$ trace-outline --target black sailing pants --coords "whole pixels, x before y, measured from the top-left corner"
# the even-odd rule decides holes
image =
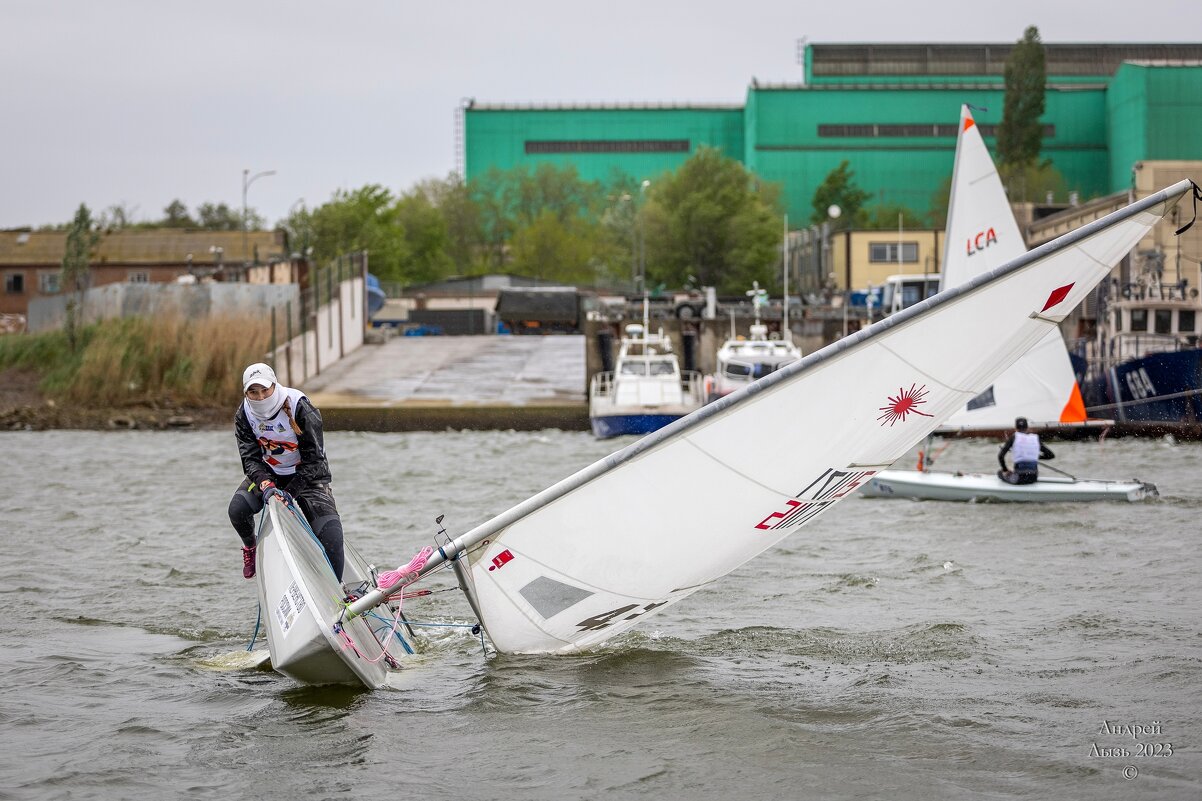
[[[336,576],[341,581],[344,563],[343,542],[343,529],[332,492],[328,484],[310,484],[295,474],[283,476],[277,475],[272,478],[277,487],[293,496],[324,549]],[[255,545],[254,516],[263,509],[262,492],[245,477],[230,500],[228,511],[231,522],[246,548]]]

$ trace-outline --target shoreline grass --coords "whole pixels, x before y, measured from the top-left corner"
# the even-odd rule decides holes
[[[82,328],[78,350],[71,351],[64,331],[0,336],[0,369],[28,369],[40,375],[39,390],[58,401],[98,406],[120,406],[149,403],[188,406],[225,406],[240,398],[240,374],[247,364],[264,360],[269,344],[270,324],[259,317],[218,316],[195,320],[173,315],[105,320]]]

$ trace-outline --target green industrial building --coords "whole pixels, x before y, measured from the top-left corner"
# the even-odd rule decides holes
[[[743,105],[576,105],[536,106],[467,102],[462,109],[462,151],[464,174],[469,181],[492,168],[574,165],[585,179],[609,182],[622,173],[638,182],[677,168],[701,146],[715,147],[764,179],[781,184],[786,210],[795,227],[808,223],[814,190],[844,159],[850,162],[857,184],[874,195],[868,204],[900,204],[924,215],[951,173],[960,105],[968,102],[991,148],[1002,116],[1004,66],[1013,44],[809,44],[805,47],[802,83],[770,85],[753,80]],[[1146,160],[1202,160],[1202,44],[1046,44],[1047,87],[1042,156],[1051,160],[1081,200],[1128,188],[1134,162]]]

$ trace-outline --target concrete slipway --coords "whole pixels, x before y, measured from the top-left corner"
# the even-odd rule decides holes
[[[584,335],[558,335],[554,336],[455,336],[393,337],[380,344],[366,344],[302,385],[304,390],[321,411],[327,430],[440,430],[445,428],[588,429]]]

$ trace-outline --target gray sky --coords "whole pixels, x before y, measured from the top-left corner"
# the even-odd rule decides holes
[[[251,185],[247,203],[274,224],[299,200],[313,208],[337,191],[377,182],[399,193],[425,177],[442,177],[455,168],[454,112],[462,97],[485,102],[742,102],[752,77],[771,82],[800,80],[796,42],[1014,42],[1034,23],[1046,42],[1176,42],[1202,39],[1202,6],[1195,0],[1126,4],[1015,0],[986,4],[956,0],[801,2],[797,0],[611,0],[588,3],[466,0],[444,3],[293,1],[285,3],[157,0],[5,0],[0,11],[0,99],[0,228],[68,222],[81,201],[96,213],[121,203],[139,220],[159,218],[169,201],[178,197],[192,210],[205,201],[241,207],[242,171],[277,170]]]

